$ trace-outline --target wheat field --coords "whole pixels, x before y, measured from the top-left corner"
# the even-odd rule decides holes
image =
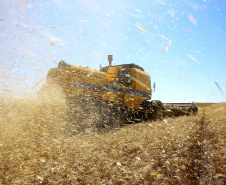
[[[210,104],[206,106],[203,104],[199,104],[199,113],[197,116],[170,118],[165,118],[161,121],[149,122],[145,122],[130,125],[101,134],[94,131],[83,132],[73,135],[67,133],[68,129],[72,128],[68,122],[67,111],[67,107],[63,99],[56,95],[50,97],[36,98],[17,98],[9,97],[1,99],[0,110],[0,184],[135,184],[226,184],[225,168],[225,143],[226,103]]]

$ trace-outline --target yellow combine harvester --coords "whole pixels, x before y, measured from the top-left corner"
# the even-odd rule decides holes
[[[145,72],[143,68],[135,64],[125,64],[112,66],[112,55],[108,55],[109,66],[100,68],[100,71],[90,69],[87,67],[82,67],[70,65],[61,60],[58,66],[60,67],[50,69],[47,76],[45,86],[40,90],[43,91],[54,84],[60,87],[68,101],[68,104],[70,108],[70,115],[71,119],[76,119],[81,121],[82,119],[91,120],[98,117],[98,119],[100,126],[104,126],[108,125],[113,126],[118,126],[127,123],[160,119],[166,116],[172,116],[197,114],[198,108],[193,104],[164,104],[160,101],[156,100],[150,101],[152,96],[151,82],[149,74]]]

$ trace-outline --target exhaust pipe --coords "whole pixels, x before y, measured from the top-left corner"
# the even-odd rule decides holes
[[[113,66],[112,65],[113,55],[108,55],[109,67]]]

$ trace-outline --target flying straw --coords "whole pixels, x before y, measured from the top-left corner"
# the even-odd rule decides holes
[[[221,92],[223,92],[221,88],[220,87],[217,82],[214,81],[216,85]]]
[[[147,30],[142,27],[138,25],[135,25],[144,32],[148,33]]]
[[[221,92],[224,98],[226,98],[226,96],[225,96],[223,91],[220,87],[218,83],[214,81],[216,85]]]
[[[194,17],[190,14],[189,13],[189,17],[188,15],[190,22],[191,20],[192,24],[196,26],[197,24],[197,22]]]
[[[167,52],[171,44],[171,42],[170,40],[168,45],[164,50],[164,52]]]
[[[93,52],[95,55],[100,57],[101,55],[94,51]]]

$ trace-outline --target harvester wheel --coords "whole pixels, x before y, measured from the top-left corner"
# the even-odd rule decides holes
[[[100,124],[101,124],[103,128],[117,128],[121,127],[123,118],[120,108],[120,107],[110,102],[102,102],[101,111],[101,115],[102,119]]]
[[[156,116],[157,120],[162,120],[163,118],[163,107],[162,106],[158,106],[157,109],[157,111]]]
[[[162,120],[164,116],[164,108],[162,102],[158,100],[155,100],[151,101],[151,102],[153,113],[153,119],[156,120]]]

